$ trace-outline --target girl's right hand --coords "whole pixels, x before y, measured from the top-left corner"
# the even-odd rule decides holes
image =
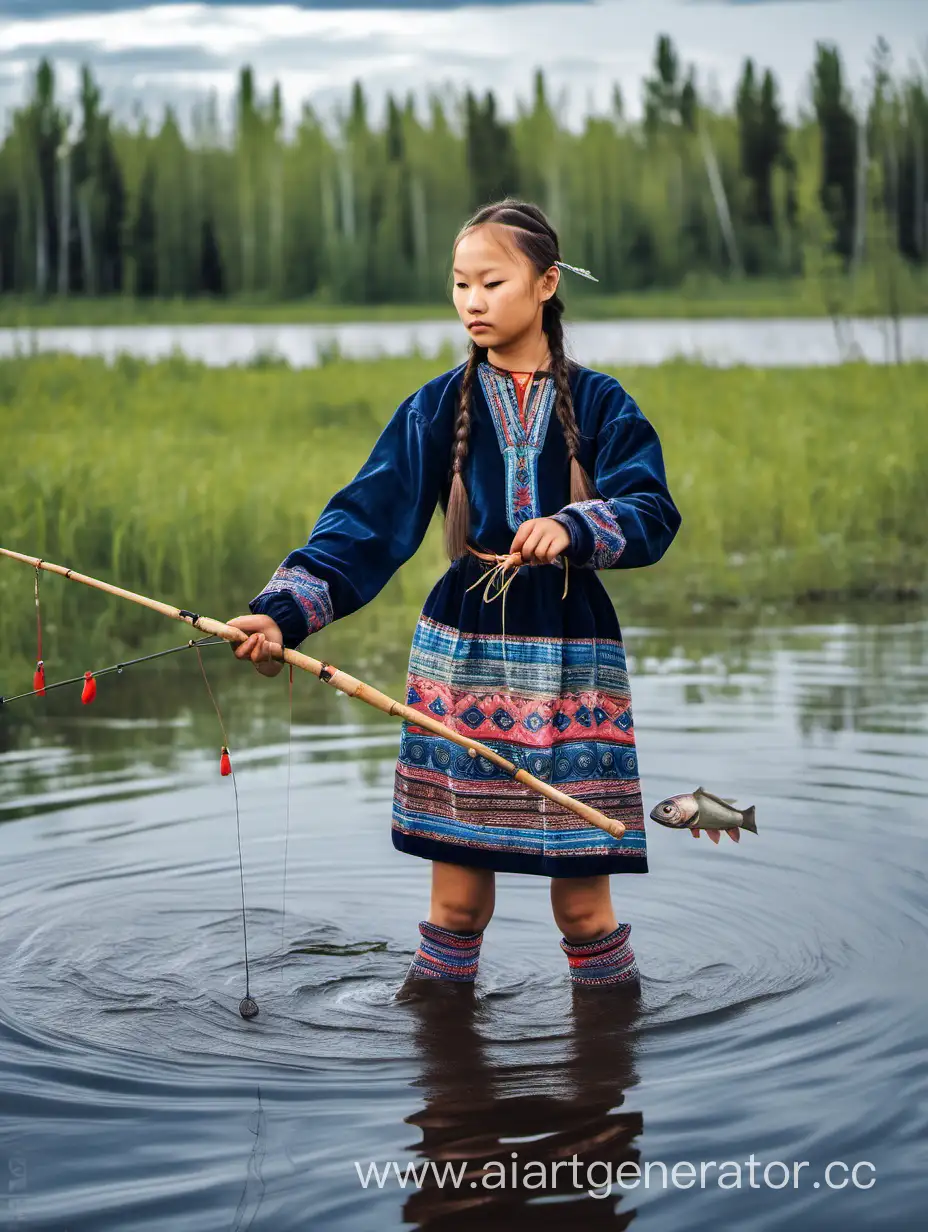
[[[277,623],[269,616],[257,614],[248,614],[229,620],[228,624],[249,634],[248,638],[238,645],[232,645],[234,656],[239,659],[250,659],[260,674],[269,677],[273,677],[280,673],[284,665],[282,661],[271,657],[271,651],[281,651],[283,644],[283,635]]]

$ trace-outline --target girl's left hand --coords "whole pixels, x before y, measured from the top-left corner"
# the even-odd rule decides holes
[[[511,544],[510,553],[519,552],[524,563],[546,564],[552,561],[569,547],[571,541],[569,532],[561,523],[550,517],[528,519],[521,524]]]

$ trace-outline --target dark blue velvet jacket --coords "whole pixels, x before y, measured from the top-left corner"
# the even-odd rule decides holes
[[[659,436],[634,401],[614,377],[585,367],[571,366],[570,381],[580,442],[578,456],[600,495],[596,500],[569,503],[570,457],[554,407],[554,380],[549,376],[537,381],[520,418],[512,376],[484,362],[474,382],[469,446],[463,474],[471,508],[469,542],[483,551],[506,553],[522,520],[553,515],[570,531],[571,543],[565,554],[573,568],[636,568],[659,561],[681,525],[681,516],[668,492]],[[431,380],[399,405],[355,478],[328,500],[305,546],[289,553],[263,592],[250,603],[251,612],[271,615],[281,628],[286,646],[295,647],[309,634],[367,604],[419,547],[437,506],[447,507],[455,419],[463,364]]]

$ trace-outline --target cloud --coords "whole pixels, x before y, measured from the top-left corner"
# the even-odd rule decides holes
[[[597,0],[385,0],[274,0],[196,0],[207,7],[273,7],[285,2],[296,8],[321,11],[389,9],[404,10],[414,9],[435,11],[459,9],[468,5],[506,7],[529,4],[569,4],[586,5],[593,4]],[[113,12],[149,7],[154,0],[3,0],[0,16],[38,18],[71,14]],[[163,5],[190,5],[191,0],[156,0]]]
[[[0,134],[5,126],[7,108],[19,106],[42,56],[54,61],[60,96],[71,107],[81,62],[91,65],[109,105],[120,115],[130,115],[136,104],[156,115],[168,101],[182,112],[214,91],[224,109],[231,107],[241,66],[251,64],[262,92],[278,80],[291,121],[308,100],[322,117],[347,99],[353,80],[363,81],[376,120],[388,91],[401,97],[411,92],[423,102],[431,91],[493,90],[505,114],[531,95],[533,73],[543,69],[553,98],[563,98],[566,122],[579,126],[590,110],[608,110],[615,85],[620,85],[629,116],[640,114],[642,78],[651,72],[657,35],[670,33],[685,65],[694,64],[701,92],[730,104],[747,55],[774,72],[790,112],[805,96],[816,41],[838,43],[852,90],[863,90],[875,36],[883,34],[902,57],[928,33],[928,5],[905,0],[681,0],[485,0],[483,13],[456,0],[388,0],[362,8],[359,0],[284,0],[276,5],[240,2],[171,4],[136,0],[0,0]],[[28,14],[10,19],[10,7],[26,4]],[[69,15],[54,17],[47,10],[68,5]]]
[[[825,3],[837,3],[839,0],[681,0],[688,5],[716,5],[740,7],[757,6],[775,4],[802,4]]]

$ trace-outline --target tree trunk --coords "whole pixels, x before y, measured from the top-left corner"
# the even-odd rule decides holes
[[[702,151],[709,183],[714,202],[719,224],[726,246],[733,270],[739,277],[743,276],[743,269],[726,193],[714,149],[707,131],[701,124],[699,130]]]
[[[83,277],[83,288],[86,295],[95,296],[97,292],[97,283],[94,259],[92,231],[89,200],[90,192],[89,184],[85,183],[79,188],[77,196],[77,207]]]
[[[346,238],[351,242],[355,240],[357,232],[357,225],[353,170],[350,151],[346,149],[339,160],[341,199],[342,231]]]
[[[429,254],[428,217],[424,187],[420,178],[417,174],[411,180],[411,207],[412,213],[416,269],[418,288],[418,298],[423,300],[428,298],[429,286]]]
[[[851,276],[854,280],[859,272],[865,251],[867,218],[867,182],[869,155],[865,123],[855,116],[857,139],[857,172],[855,180],[854,225],[854,236],[851,265]]]
[[[272,171],[270,176],[272,195],[270,206],[270,240],[274,297],[282,298],[284,293],[284,253],[283,249],[284,219],[283,155],[279,145],[275,143]]]
[[[71,214],[71,158],[70,149],[65,148],[59,162],[60,184],[59,221],[58,282],[58,293],[62,296],[68,296],[70,288],[70,236]]]
[[[47,292],[48,287],[49,267],[47,220],[43,188],[39,183],[39,194],[36,209],[36,289],[39,295],[44,296]]]
[[[913,133],[914,166],[913,205],[913,236],[915,251],[920,259],[925,256],[926,238],[925,230],[928,213],[928,204],[925,199],[925,152],[922,132],[916,122]]]

